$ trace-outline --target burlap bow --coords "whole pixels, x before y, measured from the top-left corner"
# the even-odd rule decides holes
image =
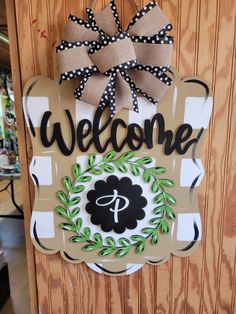
[[[78,78],[78,84],[75,91],[76,98],[90,104],[104,108],[109,105],[112,116],[123,107],[132,108],[138,113],[138,94],[142,95],[156,105],[165,92],[172,81],[165,73],[168,69],[170,62],[171,52],[173,44],[173,37],[167,36],[167,32],[173,29],[156,3],[152,1],[136,14],[129,24],[125,32],[122,32],[116,6],[114,1],[110,1],[110,4],[103,11],[97,10],[87,9],[88,21],[85,21],[70,14],[65,33],[65,38],[57,49],[61,77],[61,81]]]

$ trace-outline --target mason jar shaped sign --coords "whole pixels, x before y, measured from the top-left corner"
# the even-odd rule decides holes
[[[25,118],[33,148],[33,156],[30,166],[30,173],[35,186],[35,197],[31,220],[31,237],[36,248],[46,254],[61,253],[62,258],[71,263],[85,263],[96,272],[109,275],[128,275],[138,270],[146,263],[156,265],[166,262],[172,254],[178,256],[188,256],[197,249],[201,239],[201,222],[198,205],[197,190],[204,176],[204,168],[201,161],[200,146],[211,117],[212,98],[209,86],[203,79],[196,77],[181,79],[179,73],[169,65],[173,38],[167,34],[172,27],[155,2],[151,2],[136,15],[125,31],[121,29],[115,2],[111,1],[107,9],[102,11],[88,10],[88,21],[73,16],[69,17],[64,39],[57,49],[61,84],[46,77],[34,77],[25,85],[23,101]]]

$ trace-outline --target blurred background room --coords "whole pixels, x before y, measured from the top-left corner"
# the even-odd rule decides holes
[[[0,313],[5,314],[9,314],[13,313],[20,314],[29,314],[29,300],[27,270],[24,229],[22,198],[22,192],[19,154],[17,132],[17,118],[15,112],[14,91],[14,86],[12,81],[8,31],[5,4],[5,0],[0,0]]]

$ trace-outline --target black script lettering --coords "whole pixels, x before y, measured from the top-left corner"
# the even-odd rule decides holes
[[[149,149],[153,148],[153,140],[154,126],[155,122],[157,122],[157,126],[158,138],[157,140],[158,144],[163,144],[165,141],[164,151],[166,155],[169,155],[174,151],[175,147],[174,142],[172,145],[173,136],[173,132],[170,130],[165,131],[165,122],[162,114],[158,113],[151,119],[153,120],[145,120],[144,125],[144,129],[146,144]]]
[[[192,127],[188,124],[182,124],[178,129],[176,133],[175,145],[176,151],[180,154],[185,154],[190,146],[194,143],[198,141],[199,140],[195,138],[191,140],[190,140],[182,149],[181,144],[185,142],[191,137],[192,133]]]
[[[120,152],[122,150],[126,143],[126,138],[122,141],[120,145],[118,144],[117,139],[118,136],[117,135],[118,126],[120,125],[124,128],[127,128],[127,124],[121,119],[115,119],[112,125],[111,130],[111,142],[113,147],[115,151]]]
[[[53,131],[50,140],[47,133],[48,131],[47,125],[52,114],[49,110],[45,112],[42,119],[40,129],[40,135],[42,144],[46,147],[50,147],[55,141],[63,155],[68,156],[74,152],[76,138],[77,140],[78,148],[83,152],[88,151],[93,143],[98,153],[104,153],[110,144],[115,151],[120,152],[126,144],[130,149],[135,151],[140,149],[144,143],[148,149],[152,149],[154,145],[153,133],[157,132],[157,144],[164,145],[164,154],[169,155],[175,150],[180,155],[185,154],[191,145],[198,143],[203,131],[201,131],[197,137],[192,139],[191,138],[193,131],[191,125],[187,124],[184,124],[178,127],[175,134],[170,130],[165,130],[165,121],[163,115],[158,112],[151,120],[147,118],[144,122],[144,129],[139,125],[135,123],[128,125],[121,119],[113,119],[109,117],[101,127],[101,119],[104,111],[99,108],[96,112],[93,121],[93,123],[87,119],[81,120],[76,129],[69,110],[65,110],[66,115],[69,123],[69,132],[71,139],[71,145],[68,147],[65,143],[62,132],[60,123],[58,122],[53,125]],[[105,143],[101,143],[102,133],[106,130],[108,131],[108,127],[111,123],[110,134],[102,137],[105,138]],[[157,127],[155,131],[154,127],[155,122]],[[122,137],[123,132],[126,134]],[[91,138],[88,137],[91,133]]]
[[[99,108],[98,108],[95,114],[93,122],[93,139],[96,150],[100,153],[101,153],[105,152],[110,142],[110,138],[106,141],[103,147],[102,146],[100,140],[100,136],[108,126],[112,120],[112,119],[110,116],[104,125],[100,128],[101,117],[104,112],[105,111]]]
[[[46,147],[49,147],[56,141],[60,150],[63,154],[63,155],[68,156],[72,154],[74,150],[75,144],[75,129],[73,121],[69,110],[65,110],[68,120],[70,126],[71,138],[71,144],[70,148],[67,147],[64,141],[61,130],[61,126],[59,122],[55,123],[53,126],[53,133],[51,139],[52,140],[48,140],[47,131],[47,125],[49,121],[49,119],[52,114],[50,111],[46,111],[43,116],[40,129],[40,135],[42,144]]]
[[[128,132],[127,143],[130,148],[130,149],[135,151],[140,149],[142,147],[144,140],[143,130],[140,125],[136,124],[132,124],[128,126]],[[136,145],[135,143],[136,141]]]
[[[83,141],[91,132],[92,128],[92,124],[89,120],[85,119],[79,122],[77,129],[77,143],[79,148],[82,152],[86,152],[90,147],[93,142],[93,138],[92,137],[86,146],[85,146]]]

